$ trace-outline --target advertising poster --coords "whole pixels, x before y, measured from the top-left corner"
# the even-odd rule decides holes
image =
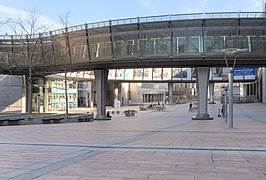
[[[171,73],[172,69],[170,68],[163,68],[163,80],[171,80]]]
[[[143,79],[146,80],[152,80],[152,68],[144,68],[143,75]]]
[[[172,71],[173,75],[172,73],[172,79],[175,80],[181,80],[182,76],[182,69],[180,68],[173,68]]]
[[[185,80],[191,80],[192,78],[192,71],[191,73],[192,69],[190,68],[182,68],[182,72],[181,70],[182,74],[181,72],[182,76],[182,79]]]
[[[116,70],[114,69],[110,70],[109,69],[108,78],[109,79],[115,79]]]
[[[196,80],[196,70],[197,69],[193,68],[191,70],[191,80]]]
[[[134,69],[126,69],[125,72],[125,79],[128,80],[133,80],[133,75]]]
[[[220,67],[216,67],[214,68],[210,68],[210,80],[222,80],[224,77],[224,73],[223,75],[224,71],[224,68]]]
[[[69,77],[76,78],[77,74],[77,72],[68,72],[66,76]],[[62,72],[63,76],[65,75],[63,74]]]
[[[76,77],[79,78],[84,78],[85,76],[85,71],[79,71],[81,72],[77,72]]]
[[[125,69],[117,69],[116,72],[116,79],[122,80],[123,78],[124,80],[125,73]]]
[[[95,79],[94,72],[95,71],[85,71],[84,78],[93,79]]]
[[[153,80],[162,80],[162,68],[153,68]]]
[[[142,80],[143,74],[143,69],[134,69],[134,80]]]
[[[228,80],[228,70],[230,70],[226,67],[224,67],[223,70],[223,80]]]

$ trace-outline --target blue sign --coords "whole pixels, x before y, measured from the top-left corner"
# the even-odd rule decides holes
[[[242,68],[240,67],[235,67],[234,70],[234,76],[254,76],[255,74],[255,68],[247,67]]]
[[[255,68],[251,67],[235,67],[234,70],[234,78],[237,79],[255,79]]]

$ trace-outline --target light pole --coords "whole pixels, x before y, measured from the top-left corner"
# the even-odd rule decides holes
[[[227,94],[228,88],[225,88],[225,93],[224,104],[225,102],[224,106],[225,120],[226,123],[228,118],[227,108],[227,105],[228,101],[227,103],[228,92]]]
[[[229,115],[228,113],[229,117],[229,128],[233,128],[233,69],[232,67],[229,71],[228,69],[229,86],[229,90],[228,88],[229,92]]]
[[[229,96],[229,107],[228,116],[229,124],[229,128],[233,128],[233,72],[234,72],[233,70],[235,66],[235,64],[238,58],[239,54],[239,52],[247,51],[247,49],[243,49],[232,48],[228,49],[224,49],[223,51],[224,57],[228,70],[229,86],[228,90]],[[234,62],[233,63],[231,67],[230,68],[228,62],[227,57],[229,56],[233,57]]]

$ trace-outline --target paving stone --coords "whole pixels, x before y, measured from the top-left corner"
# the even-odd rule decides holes
[[[0,127],[0,179],[14,179],[18,180],[31,179],[94,179],[104,180],[149,179],[191,179],[195,180],[206,179],[218,180],[223,179],[229,180],[234,179],[265,179],[266,165],[266,116],[265,105],[253,103],[254,104],[234,104],[234,122],[235,128],[229,129],[223,118],[216,117],[220,104],[209,105],[210,115],[215,117],[213,121],[191,121],[192,113],[187,113],[187,104],[169,106],[166,113],[148,111],[144,112],[139,112],[137,116],[127,119],[123,114],[113,115],[112,121],[105,122],[81,123],[46,124],[30,126],[8,126]]]

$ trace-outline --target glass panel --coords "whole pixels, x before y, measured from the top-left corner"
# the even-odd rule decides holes
[[[111,46],[110,37],[106,35],[101,35],[103,36],[98,37],[100,36],[95,37],[91,37],[90,42],[91,57],[93,61],[98,60],[107,59],[112,59]]]
[[[143,52],[144,55],[148,55],[165,54],[170,54],[170,34],[169,30],[167,31],[145,31],[145,34],[142,34],[141,43],[141,47],[140,47]]]

